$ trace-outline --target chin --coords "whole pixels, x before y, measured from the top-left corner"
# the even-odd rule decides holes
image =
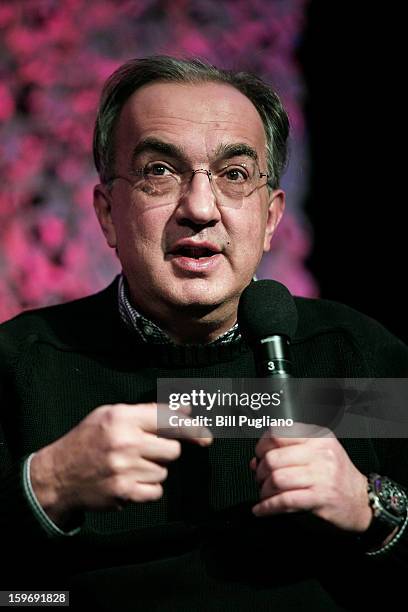
[[[187,308],[212,309],[230,300],[235,296],[239,295],[238,292],[228,291],[225,287],[215,287],[209,288],[208,285],[204,287],[185,287],[175,293],[172,294],[170,301],[176,306],[180,308]]]

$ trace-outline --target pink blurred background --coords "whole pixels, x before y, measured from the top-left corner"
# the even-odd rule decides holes
[[[252,70],[267,79],[279,92],[289,113],[292,127],[291,160],[283,181],[288,200],[287,214],[274,240],[272,251],[260,266],[259,277],[280,279],[297,295],[317,296],[317,284],[303,263],[311,248],[311,232],[302,208],[309,177],[308,150],[302,108],[305,89],[295,52],[305,26],[306,0],[265,1],[167,0],[100,0],[47,0],[23,1],[3,0],[0,5],[0,321],[4,321],[24,309],[52,304],[82,296],[103,288],[119,270],[117,259],[105,243],[92,209],[92,189],[97,179],[92,163],[91,146],[93,125],[102,83],[115,68],[128,59],[158,53],[202,57],[222,67]]]

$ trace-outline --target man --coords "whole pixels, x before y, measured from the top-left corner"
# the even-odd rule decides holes
[[[18,546],[4,589],[72,585],[74,604],[85,600],[96,609],[219,610],[349,609],[380,600],[368,581],[386,580],[387,595],[399,586],[398,571],[407,567],[406,494],[408,475],[401,453],[407,453],[404,440],[337,440],[330,432],[319,438],[283,437],[267,431],[258,441],[213,439],[205,428],[185,428],[173,440],[157,435],[157,416],[167,416],[169,408],[155,405],[157,378],[255,377],[253,353],[241,337],[236,315],[240,296],[252,278],[263,252],[267,251],[284,209],[284,194],[278,182],[285,163],[288,120],[276,94],[257,77],[220,71],[201,62],[155,57],[128,62],[112,75],[104,89],[95,129],[94,152],[101,183],[94,190],[94,207],[108,245],[117,251],[124,273],[101,293],[69,304],[28,312],[0,326],[0,358],[2,381],[2,502],[1,525],[3,542]],[[296,299],[300,322],[292,345],[296,377],[405,377],[408,370],[407,348],[376,323],[346,307],[323,301]],[[372,505],[380,505],[380,492],[367,479],[371,471],[381,474],[384,504],[389,510],[391,491],[399,506],[375,519]]]

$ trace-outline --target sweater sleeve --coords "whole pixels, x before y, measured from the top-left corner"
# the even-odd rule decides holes
[[[30,454],[20,454],[14,447],[9,423],[13,421],[17,408],[11,392],[13,373],[19,358],[19,351],[24,343],[1,331],[0,330],[0,533],[2,541],[34,541],[45,541],[67,535],[75,535],[79,529],[66,532],[62,531],[50,520],[42,509],[32,489],[29,474]]]
[[[30,470],[31,461],[35,453],[33,453],[24,461],[23,468],[23,484],[25,495],[35,516],[50,537],[67,536],[76,535],[80,530],[80,526],[64,531],[57,526],[48,516],[42,507],[36,496],[31,483]],[[82,523],[81,519],[78,523]]]
[[[58,528],[47,516],[41,507],[32,489],[29,477],[29,466],[31,456],[24,456],[12,462],[3,429],[0,425],[0,533],[2,542],[14,537],[18,534],[18,538],[22,540],[45,540],[52,538],[75,535],[80,530],[78,528],[65,532]]]
[[[373,378],[408,378],[408,347],[377,322],[364,316],[361,324],[355,332],[361,356],[366,362],[369,376]],[[372,443],[378,459],[378,471],[381,475],[389,477],[400,485],[408,496],[408,438],[372,438]],[[382,554],[370,558],[374,563],[391,564],[398,563],[408,568],[408,526],[403,531],[392,546]],[[408,396],[406,402],[406,409],[408,413]]]
[[[18,534],[18,538],[22,540],[44,540],[50,537],[54,537],[58,534],[45,526],[44,522],[40,520],[38,515],[35,511],[32,503],[27,495],[24,478],[28,457],[22,457],[20,460],[2,470],[0,482],[0,528],[2,541],[7,540]],[[2,469],[5,464],[2,461]]]

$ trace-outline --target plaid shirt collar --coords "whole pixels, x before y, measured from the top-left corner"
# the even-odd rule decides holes
[[[126,325],[131,329],[135,331],[143,342],[158,344],[174,344],[164,331],[160,327],[137,311],[132,305],[130,301],[128,283],[122,272],[119,277],[118,292],[118,303],[120,316]],[[215,340],[208,344],[212,345],[225,344],[238,341],[242,338],[238,328],[238,322],[231,329],[225,332]]]

